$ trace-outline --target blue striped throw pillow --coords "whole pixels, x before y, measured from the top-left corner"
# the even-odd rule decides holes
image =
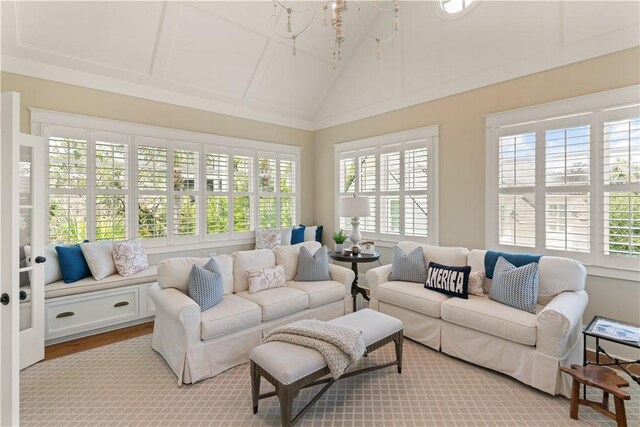
[[[503,257],[499,257],[496,264],[493,276],[493,280],[489,295],[490,299],[515,308],[535,314],[538,291],[538,263],[534,262],[517,268]]]
[[[189,295],[200,307],[202,312],[214,306],[222,301],[224,294],[224,290],[222,274],[215,260],[212,258],[202,267],[194,264],[190,272],[188,281]]]
[[[392,250],[392,271],[389,278],[392,281],[404,281],[420,283],[425,283],[427,278],[425,260],[424,261],[423,249],[421,246],[417,247],[407,254],[397,246],[394,246]]]
[[[305,246],[301,246],[298,259],[297,272],[295,278],[296,281],[322,281],[331,280],[329,273],[329,268],[327,247],[323,246],[320,248],[312,255],[309,249]]]

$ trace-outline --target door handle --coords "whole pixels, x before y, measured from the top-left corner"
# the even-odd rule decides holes
[[[3,293],[0,297],[0,303],[3,305],[8,305],[10,301],[10,297],[7,293]]]
[[[42,263],[46,262],[46,258],[43,256],[38,256],[35,258],[35,262],[38,263]]]

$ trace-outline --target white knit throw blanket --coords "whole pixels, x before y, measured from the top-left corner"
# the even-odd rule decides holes
[[[333,378],[338,379],[350,364],[355,364],[362,356],[366,350],[361,331],[353,328],[317,320],[300,320],[288,325],[276,328],[267,333],[262,343],[274,341],[279,341],[315,349],[323,356]]]

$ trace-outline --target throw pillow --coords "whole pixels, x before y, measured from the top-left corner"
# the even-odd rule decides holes
[[[303,242],[295,245],[278,247],[273,250],[273,254],[275,255],[275,265],[279,264],[283,265],[285,272],[285,278],[287,281],[295,279],[298,263],[300,249],[302,246],[306,247],[313,252],[317,251],[322,246],[317,242],[314,241],[310,242]]]
[[[257,229],[255,233],[255,237],[256,241],[255,249],[272,249],[276,247],[281,245],[282,239],[282,231],[279,229]]]
[[[45,245],[44,248],[43,255],[46,259],[44,266],[44,283],[45,285],[62,280],[63,277],[57,252],[54,248],[62,243],[58,242]],[[31,266],[31,245],[25,245],[24,249],[27,266]]]
[[[468,292],[473,295],[480,296],[484,296],[483,285],[484,280],[485,276],[485,273],[481,271],[472,271],[469,276]]]
[[[297,272],[295,278],[296,281],[322,281],[331,280],[329,273],[328,252],[327,247],[323,246],[312,254],[310,250],[304,246],[300,248],[298,260]]]
[[[203,267],[194,264],[191,269],[188,280],[189,295],[200,307],[202,312],[214,306],[222,301],[224,294],[223,278],[220,269],[215,261],[212,257]]]
[[[534,262],[517,268],[503,257],[499,257],[496,263],[494,272],[492,285],[489,296],[493,300],[512,307],[535,314],[538,291],[538,263]]]
[[[510,253],[494,251],[486,251],[484,260],[486,277],[490,279],[493,278],[495,266],[499,257],[503,257],[507,261],[516,267],[520,267],[535,262],[537,264],[542,256],[540,255],[526,254]]]
[[[291,245],[292,235],[292,227],[287,227],[289,228],[282,228],[281,231],[281,245],[284,246],[289,246]]]
[[[251,294],[268,289],[282,287],[286,286],[284,268],[282,265],[276,265],[274,268],[252,269],[247,270],[247,275],[249,283],[249,293]]]
[[[304,241],[316,241],[316,238],[317,226],[303,226],[305,227],[304,236]]]
[[[291,245],[293,245],[301,243],[305,241],[304,236],[305,230],[305,226],[300,225],[302,226],[293,227],[292,231],[291,240]]]
[[[107,240],[105,241],[101,241],[89,243],[81,243],[80,246],[91,273],[96,280],[100,280],[106,277],[118,273],[113,258],[113,242]]]
[[[448,295],[465,299],[468,299],[468,293],[469,277],[471,270],[471,266],[447,266],[430,261],[428,269],[428,277],[424,288]]]
[[[425,262],[424,260],[423,249],[421,246],[417,247],[407,254],[403,250],[396,246],[394,246],[392,250],[392,270],[389,279],[392,281],[403,281],[421,283],[425,283],[427,279]]]
[[[56,252],[57,252],[64,283],[72,283],[84,278],[91,276],[91,272],[81,249],[80,244],[68,246],[60,245],[55,247]],[[88,243],[87,239],[82,243]]]
[[[113,243],[113,258],[118,273],[123,276],[129,276],[141,271],[149,267],[146,253],[140,239],[126,241]]]

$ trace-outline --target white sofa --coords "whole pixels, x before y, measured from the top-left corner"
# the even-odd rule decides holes
[[[586,270],[580,262],[566,258],[543,256],[539,263],[539,293],[535,315],[488,299],[491,279],[484,279],[484,297],[469,295],[469,299],[453,298],[424,288],[424,284],[389,280],[391,264],[369,270],[366,275],[371,294],[370,308],[400,319],[404,322],[404,335],[427,346],[472,363],[504,373],[524,383],[551,394],[570,395],[570,382],[559,370],[559,366],[568,366],[572,363],[582,363],[582,348],[581,320],[589,298],[585,292]],[[484,258],[486,251],[462,248],[423,245],[426,264],[432,261],[446,265],[459,266],[470,265],[473,271],[484,271]],[[397,245],[406,252],[418,246],[415,242],[402,242]]]
[[[225,370],[248,361],[252,349],[258,345],[268,330],[302,318],[329,320],[342,316],[351,308],[350,289],[355,274],[350,270],[336,265],[329,265],[331,281],[313,282],[295,282],[295,276],[299,250],[303,245],[315,252],[321,245],[316,242],[305,242],[297,245],[238,252],[214,257],[222,272],[224,285],[224,296],[222,302],[201,313],[200,307],[188,296],[188,276],[193,264],[204,265],[209,258],[176,258],[162,261],[158,266],[158,283],[151,286],[150,295],[156,306],[156,316],[153,335],[153,348],[163,356],[178,378],[178,383],[192,383],[216,375]],[[287,286],[249,294],[246,270],[273,267],[277,264],[284,265]]]

